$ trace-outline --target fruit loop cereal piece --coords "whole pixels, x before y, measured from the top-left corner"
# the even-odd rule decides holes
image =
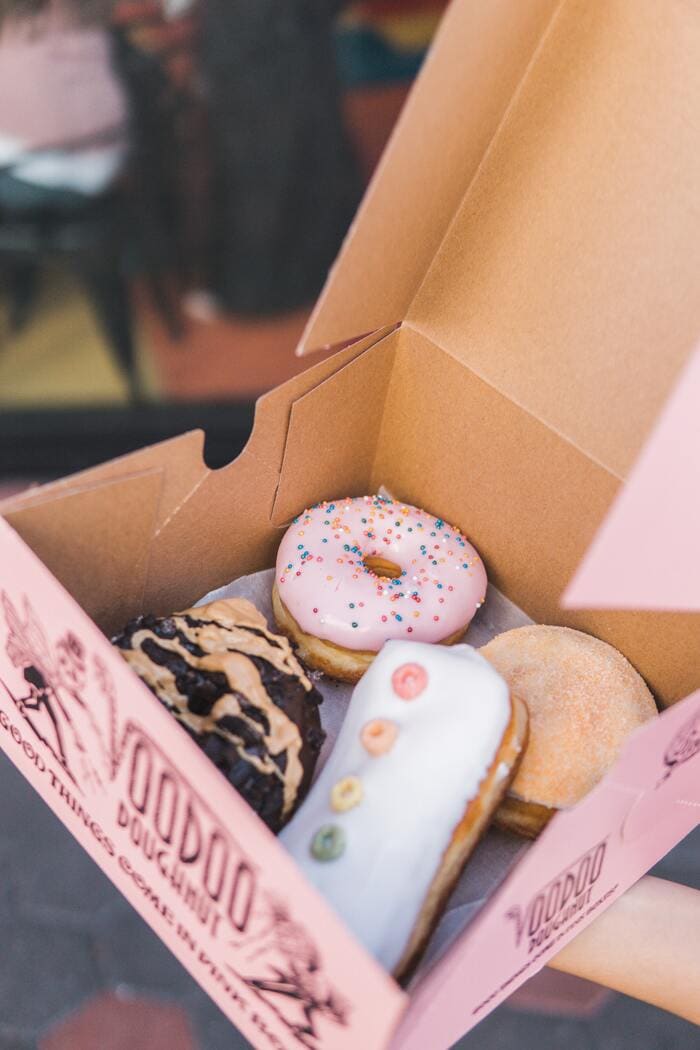
[[[334,811],[339,812],[344,812],[351,809],[362,801],[363,793],[361,781],[355,776],[346,776],[335,784],[331,792],[331,806]]]
[[[413,700],[424,691],[427,685],[428,679],[427,673],[423,667],[415,663],[401,665],[394,673],[392,677],[392,686],[397,696],[405,700]]]
[[[328,824],[321,827],[313,837],[310,849],[311,854],[317,861],[326,862],[338,859],[344,853],[346,842],[344,830],[336,825]]]
[[[382,755],[390,751],[396,740],[398,733],[398,727],[395,723],[385,719],[375,719],[365,723],[360,735],[362,744],[368,753],[373,756]]]

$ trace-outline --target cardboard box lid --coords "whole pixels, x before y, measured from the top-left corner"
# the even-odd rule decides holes
[[[661,6],[654,0],[531,0],[526,4],[455,0],[302,341],[301,351],[344,340],[377,325],[403,319],[621,479],[626,475],[695,341],[700,323],[700,208],[696,194],[700,178],[700,21],[695,4],[672,0]]]
[[[420,76],[410,94],[374,178],[298,347],[301,353],[338,344],[361,333],[403,320],[460,202],[477,169],[545,27],[560,0],[533,0],[515,4],[510,0],[490,0],[489,4],[454,2],[446,12]],[[455,107],[455,100],[468,100],[468,106]]]

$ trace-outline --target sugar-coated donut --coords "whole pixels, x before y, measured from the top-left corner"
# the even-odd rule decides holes
[[[535,625],[504,632],[480,650],[507,682],[512,694],[526,703],[530,716],[530,733],[527,751],[496,819],[501,826],[534,838],[557,810],[573,806],[591,790],[614,763],[628,734],[658,713],[652,695],[640,675],[615,648],[587,634],[563,627]]]
[[[127,662],[270,828],[276,832],[290,816],[307,791],[325,735],[321,727],[319,709],[322,698],[293,653],[287,639],[271,633],[262,614],[246,599],[225,599],[165,617],[141,616],[131,621],[113,641]]]
[[[384,643],[391,639],[451,644],[459,640],[485,597],[487,584],[486,572],[477,551],[456,528],[418,508],[376,495],[323,502],[297,516],[283,538],[278,552],[272,601],[278,627],[294,641],[304,662],[342,680],[357,682]]]
[[[392,640],[385,645],[355,689],[333,751],[302,806],[280,837],[308,878],[327,899],[369,952],[400,979],[407,978],[415,965],[468,858],[499,803],[516,768],[527,738],[526,706],[511,699],[507,685],[483,657],[467,645],[448,647]]]

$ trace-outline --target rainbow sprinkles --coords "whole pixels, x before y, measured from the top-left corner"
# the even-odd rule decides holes
[[[377,651],[389,639],[410,639],[431,642],[445,641],[466,628],[485,597],[487,581],[483,563],[474,547],[458,529],[418,508],[376,495],[321,502],[296,517],[282,540],[277,558],[276,581],[281,600],[304,632],[352,650]]]

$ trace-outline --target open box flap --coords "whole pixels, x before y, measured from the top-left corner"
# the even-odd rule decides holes
[[[218,470],[208,470],[197,487],[160,528],[152,546],[145,602],[149,609],[165,613],[191,603],[203,594],[233,578],[266,566],[274,560],[279,534],[272,524],[273,510],[278,490],[293,407],[309,393],[364,354],[393,329],[387,326],[319,362],[262,397],[257,401],[253,430],[246,447],[233,462]],[[255,503],[241,498],[241,493],[256,493]],[[177,563],[177,574],[171,567]]]
[[[445,15],[420,78],[411,93],[370,188],[302,338],[299,353],[344,343],[350,337],[405,318],[410,304],[500,122],[511,97],[559,0],[528,0],[527,4],[504,0],[453,4]]]
[[[368,491],[377,444],[382,423],[387,390],[392,376],[398,332],[386,338],[380,340],[343,368],[339,370],[292,403],[279,481],[271,517],[274,525],[285,526],[300,510],[300,500],[315,501],[313,494],[326,495],[335,492],[342,477],[342,492],[360,496]],[[328,420],[332,420],[333,452],[320,459],[309,455],[309,449],[328,447]],[[358,420],[358,404],[362,404],[362,422]]]
[[[684,371],[680,381],[667,403],[626,484],[621,490],[562,599],[566,608],[621,608],[700,611],[700,562],[695,554],[700,528],[700,352],[699,348]],[[658,558],[659,537],[664,537],[665,558]]]
[[[669,850],[697,825],[700,802],[700,692],[695,693],[630,735],[616,764],[599,784],[575,807],[557,815],[503,882],[468,929],[412,991],[410,1007],[391,1046],[397,1050],[422,1050],[428,1029],[436,1046],[448,1046],[489,1012],[569,942],[591,918],[632,885]]]
[[[164,482],[162,470],[155,469],[75,490],[58,491],[43,501],[7,510],[3,516],[53,574],[98,624],[109,633],[117,629],[140,608],[146,583],[151,543]],[[3,566],[4,573],[9,572],[9,566]]]
[[[161,480],[160,493],[154,530],[158,529],[188,497],[208,471],[203,458],[204,434],[202,430],[195,430],[116,458],[110,461],[43,485],[31,487],[0,503],[0,515],[7,517],[11,513],[63,498],[69,493],[86,492],[118,480],[152,471],[159,472]]]
[[[202,458],[204,434],[197,430],[48,484],[32,488],[0,503],[0,512],[104,630],[113,631],[138,612],[168,611],[186,606],[214,586],[248,571],[247,552],[252,536],[266,536],[266,552],[278,535],[270,523],[279,481],[293,405],[392,331],[389,325],[312,366],[257,401],[254,432],[242,454],[227,467],[211,471]],[[258,516],[240,499],[240,491],[257,491],[261,503]]]
[[[383,1050],[407,1000],[403,992],[347,933],[332,911],[307,882],[277,840],[206,755],[155,698],[81,608],[9,525],[0,519],[0,559],[4,569],[0,589],[0,747],[217,1004],[255,1044],[268,1047]],[[39,702],[26,689],[38,679],[44,683]]]
[[[654,0],[565,0],[549,27],[409,312],[409,321],[480,375],[619,477],[626,474],[697,338],[700,321],[700,211],[696,192],[700,179],[700,22],[697,3],[671,0],[660,7]]]
[[[302,342],[303,351],[380,323],[404,319],[620,478],[626,475],[697,337],[700,314],[700,211],[696,203],[700,170],[700,126],[694,116],[700,101],[700,25],[697,4],[671,0],[660,9],[656,0],[562,0],[560,4],[456,2],[452,6]]]

